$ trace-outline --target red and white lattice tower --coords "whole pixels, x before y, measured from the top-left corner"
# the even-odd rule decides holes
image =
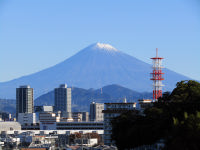
[[[165,73],[162,72],[162,59],[163,59],[165,58],[158,57],[158,48],[156,48],[156,57],[151,58],[153,61],[153,73],[151,73],[152,77],[151,80],[153,80],[153,100],[155,101],[160,97],[162,97],[162,89],[163,83],[162,85],[162,80],[163,80],[165,79],[161,76]]]

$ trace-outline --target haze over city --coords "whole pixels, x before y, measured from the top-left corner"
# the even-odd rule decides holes
[[[35,0],[30,1],[20,0],[16,1],[12,0],[8,1],[2,0],[0,2],[0,62],[1,70],[0,81],[3,82],[36,72],[54,65],[66,59],[75,54],[80,50],[87,46],[97,42],[107,43],[124,52],[150,64],[151,62],[150,58],[155,56],[155,49],[159,47],[159,55],[165,58],[164,62],[164,66],[176,72],[196,80],[200,80],[200,70],[198,69],[200,64],[200,43],[199,45],[200,37],[200,2],[197,0],[178,0],[158,1],[154,0],[150,1],[134,1],[130,0],[124,1],[105,0],[97,1],[86,0],[82,1],[49,1],[45,0],[43,1]]]

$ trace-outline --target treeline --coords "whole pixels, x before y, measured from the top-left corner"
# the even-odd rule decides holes
[[[139,114],[126,113],[114,119],[112,122],[113,129],[112,130],[112,139],[115,140],[116,144],[119,149],[131,149],[142,146],[147,145],[153,145],[158,142],[162,141],[164,150],[175,150],[179,149],[184,150],[200,150],[200,87],[200,83],[192,80],[184,81],[178,82],[175,89],[171,93],[169,92],[164,93],[162,98],[159,98],[158,102],[155,102],[152,107],[146,109],[142,115],[138,113]]]

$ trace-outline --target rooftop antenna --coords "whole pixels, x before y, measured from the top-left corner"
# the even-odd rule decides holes
[[[127,101],[126,96],[123,100],[123,103],[127,103]]]

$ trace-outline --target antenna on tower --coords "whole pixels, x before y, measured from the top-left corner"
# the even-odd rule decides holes
[[[156,57],[158,57],[158,48],[156,48]]]

